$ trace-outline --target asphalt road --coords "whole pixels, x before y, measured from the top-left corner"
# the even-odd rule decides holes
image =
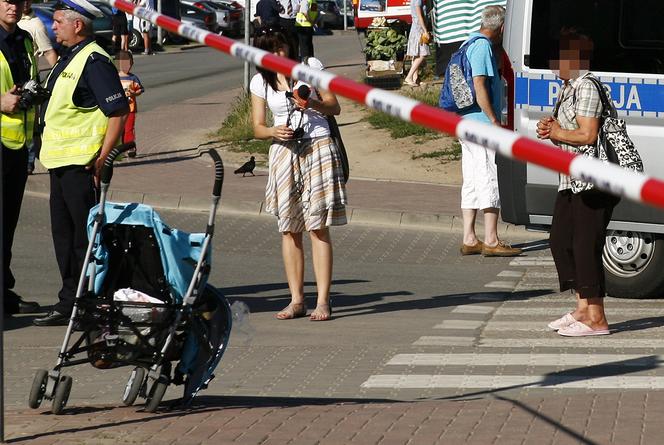
[[[140,97],[139,106],[142,111],[147,111],[161,105],[175,104],[184,100],[208,95],[212,91],[232,89],[243,85],[243,62],[213,49],[201,47],[178,51],[162,53],[152,56],[136,55],[133,72],[138,75],[146,89],[146,94]],[[364,60],[357,34],[353,31],[337,32],[332,35],[314,36],[314,45],[316,54],[327,66],[360,62]]]

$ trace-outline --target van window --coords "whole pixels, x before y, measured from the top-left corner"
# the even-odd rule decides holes
[[[549,69],[549,60],[557,58],[558,53],[557,42],[559,33],[562,27],[574,27],[593,37],[595,50],[591,62],[591,70],[598,72],[638,73],[649,74],[664,74],[664,28],[660,23],[664,13],[664,0],[533,0],[533,4],[529,60],[527,64],[532,68]]]

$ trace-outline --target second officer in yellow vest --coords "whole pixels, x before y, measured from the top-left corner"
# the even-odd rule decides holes
[[[66,49],[48,76],[46,86],[51,92],[51,98],[42,107],[39,125],[42,131],[40,162],[49,169],[51,190],[50,203],[52,233],[56,256],[62,280],[62,287],[58,294],[58,302],[46,317],[33,320],[39,326],[66,325],[71,313],[87,244],[86,222],[89,210],[96,204],[98,175],[105,158],[113,147],[118,143],[129,106],[116,69],[109,55],[95,43],[92,33],[92,20],[102,15],[101,11],[86,0],[60,0],[56,5],[53,20],[53,29],[57,39]]]
[[[295,22],[299,45],[299,60],[302,61],[314,56],[313,39],[313,29],[319,15],[317,0],[301,0]]]
[[[31,104],[21,99],[21,89],[28,81],[37,79],[37,70],[33,55],[33,46],[29,34],[17,27],[23,8],[23,0],[0,0],[0,143],[2,151],[2,198],[3,204],[2,221],[3,257],[2,266],[4,271],[0,301],[3,306],[5,315],[34,312],[39,311],[39,304],[32,302],[26,302],[12,290],[15,284],[15,279],[10,267],[14,234],[18,222],[27,176],[28,153],[26,147],[32,138],[35,109]]]

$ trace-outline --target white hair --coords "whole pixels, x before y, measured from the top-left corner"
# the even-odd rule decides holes
[[[497,30],[504,24],[505,18],[505,10],[502,6],[492,5],[493,6],[488,6],[482,11],[481,18],[481,29]]]
[[[73,10],[67,9],[61,11],[63,15],[68,21],[79,20],[83,23],[84,31],[87,36],[92,34],[93,25],[92,24],[93,20]]]

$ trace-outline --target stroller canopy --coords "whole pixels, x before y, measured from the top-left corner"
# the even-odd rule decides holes
[[[152,228],[158,245],[165,278],[168,283],[173,303],[182,303],[183,298],[193,277],[196,264],[201,254],[202,245],[205,234],[199,233],[190,234],[180,230],[169,228],[151,206],[135,203],[113,203],[107,202],[104,208],[104,218],[101,228],[110,225],[139,226]],[[89,267],[96,267],[95,292],[99,295],[106,274],[109,268],[109,253],[102,240],[104,230],[99,230],[96,236],[93,253],[96,259]],[[99,204],[90,210],[88,218],[88,236],[92,235],[95,218],[99,209]],[[207,281],[204,276],[201,286]],[[208,265],[210,257],[208,254]]]

